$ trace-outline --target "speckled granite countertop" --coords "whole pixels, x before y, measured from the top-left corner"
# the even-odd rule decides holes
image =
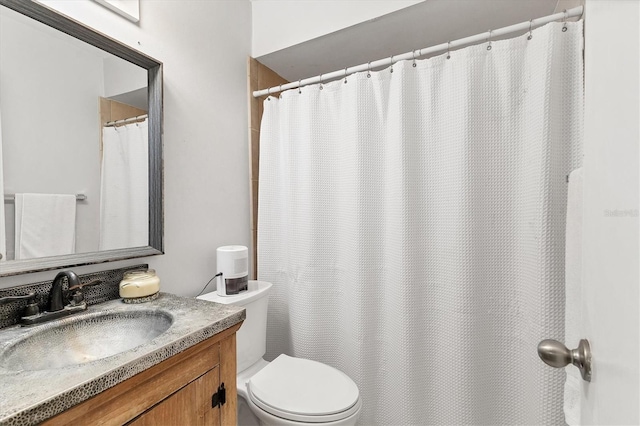
[[[245,309],[238,307],[161,293],[157,300],[141,304],[125,304],[119,299],[91,306],[85,311],[50,323],[29,327],[12,326],[0,330],[0,354],[22,337],[62,323],[75,321],[84,316],[88,318],[106,313],[125,313],[134,311],[159,312],[167,313],[173,321],[167,330],[147,343],[118,354],[89,362],[59,368],[34,371],[10,371],[0,365],[0,425],[27,425],[39,423],[87,399],[240,322],[245,319]],[[42,355],[46,357],[46,347]]]

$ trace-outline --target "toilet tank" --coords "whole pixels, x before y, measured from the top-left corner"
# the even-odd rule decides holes
[[[237,359],[237,372],[239,373],[261,359],[266,351],[266,327],[267,319],[268,297],[272,284],[268,282],[250,280],[248,284],[248,290],[232,296],[220,296],[214,291],[197,297],[198,299],[212,301],[218,303],[240,306],[246,308],[246,318],[236,335]]]

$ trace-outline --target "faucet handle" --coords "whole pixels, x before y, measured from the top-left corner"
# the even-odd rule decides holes
[[[32,291],[25,295],[0,297],[0,304],[4,304],[9,303],[15,301],[23,300],[27,300],[29,301],[36,298],[35,297],[36,293]]]
[[[70,298],[72,304],[77,305],[81,304],[85,301],[84,298],[84,294],[82,290],[84,287],[91,286],[102,283],[102,280],[97,279],[86,283],[81,283],[71,286],[68,290],[73,292]]]
[[[97,279],[86,283],[80,283],[72,286],[68,288],[68,291],[76,290],[80,290],[84,287],[86,287],[96,285],[102,283],[102,280]]]
[[[25,295],[15,296],[8,296],[0,298],[0,304],[4,304],[9,303],[14,301],[27,300],[27,303],[24,309],[23,317],[34,316],[39,314],[39,307],[35,300],[36,293],[32,291]]]

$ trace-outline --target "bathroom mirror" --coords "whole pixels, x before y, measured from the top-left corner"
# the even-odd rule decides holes
[[[162,63],[34,1],[16,0],[0,0],[0,188],[4,194],[3,210],[0,215],[0,235],[5,244],[0,266],[0,276],[4,276],[153,255],[163,253],[162,174]],[[66,251],[52,253],[45,250],[46,245],[58,250],[68,242],[71,247]],[[64,234],[64,227],[75,235]],[[41,233],[50,234],[47,238],[41,238]]]

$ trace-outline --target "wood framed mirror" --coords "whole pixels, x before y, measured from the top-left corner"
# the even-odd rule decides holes
[[[14,233],[12,241],[6,241],[14,228],[16,194],[20,193],[20,206],[22,210],[22,193],[70,193],[77,194],[75,247],[80,248],[69,254],[36,256],[24,258],[15,253],[0,260],[0,276],[5,276],[154,255],[163,253],[163,205],[162,122],[163,118],[162,63],[51,9],[37,2],[21,0],[0,0],[0,18],[15,25],[1,25],[0,47],[27,61],[21,71],[10,54],[0,55],[0,71],[7,71],[11,62],[14,74],[24,74],[25,82],[15,78],[5,81],[8,72],[0,73],[0,113],[0,148],[4,146],[5,155],[0,154],[0,175],[5,169],[3,189],[5,218],[4,235],[5,245],[15,246],[18,235]],[[130,123],[144,122],[148,137],[145,169],[146,175],[147,217],[139,218],[146,226],[145,241],[111,246],[103,244],[101,236],[86,237],[83,233],[109,234],[101,230],[105,196],[103,172],[104,164],[102,144],[106,126],[118,127]],[[102,73],[103,82],[91,83],[96,86],[95,103],[81,108],[77,102],[64,99],[32,100],[25,92],[33,92],[44,97],[63,86],[66,82],[44,82],[45,78],[55,74],[57,65],[52,58],[60,58],[61,64],[74,71],[76,67],[69,67],[69,58],[76,58],[81,52],[88,52],[92,63],[98,63],[96,75]],[[110,73],[129,76],[141,73],[143,81],[146,74],[146,87],[126,92],[120,90],[117,95],[106,93],[110,84],[107,77]],[[90,158],[83,158],[77,148],[53,144],[54,134],[66,141],[77,137],[63,132],[69,129],[83,126],[91,129],[91,135],[82,137],[84,143],[90,146]],[[54,54],[55,48],[40,42],[33,42],[32,46],[43,48],[39,56],[36,48],[31,49],[24,36],[10,38],[6,33],[13,26],[26,31],[33,29],[41,40],[71,47],[71,54]],[[80,118],[80,113],[74,113],[77,121],[73,125],[61,123],[62,119],[38,116],[38,108],[50,102],[45,109],[49,115],[59,109],[87,111],[95,116],[95,121]],[[130,120],[120,115],[105,115],[105,108],[112,110],[119,107],[105,106],[106,101],[133,107]],[[28,122],[15,118],[14,109],[26,110],[15,106],[16,100],[30,103]],[[65,173],[76,177],[72,184],[61,189],[47,186]],[[33,135],[31,129],[43,123],[54,123],[60,127],[56,132],[51,125],[46,128],[51,139]],[[71,78],[71,70],[58,73],[79,84],[88,80],[85,73]],[[11,170],[18,170],[32,178],[30,185],[23,185],[23,177],[8,176]],[[134,92],[146,98],[143,105],[132,105],[131,96]],[[31,157],[35,151],[45,152],[45,157],[36,159]],[[32,149],[26,152],[13,148],[13,144],[23,149],[31,143]],[[12,88],[22,87],[20,91],[12,99]],[[132,67],[137,68],[140,72],[131,71]],[[61,156],[56,159],[52,152]]]

